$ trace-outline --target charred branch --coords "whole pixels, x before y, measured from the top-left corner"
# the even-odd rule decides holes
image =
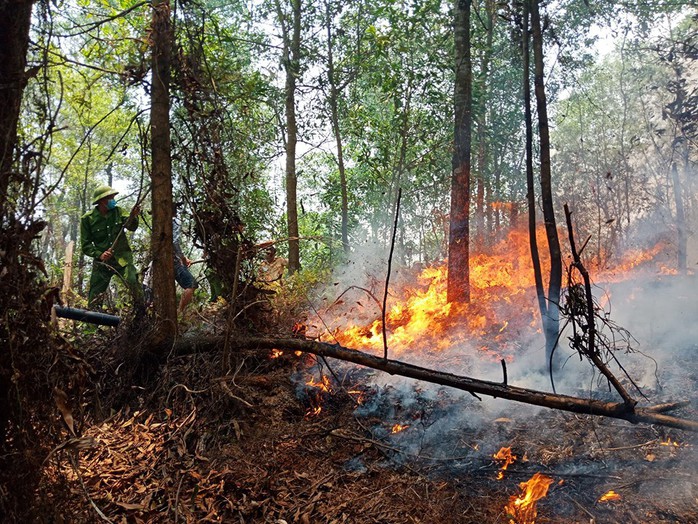
[[[608,417],[626,420],[632,423],[643,423],[656,424],[685,430],[698,431],[698,421],[669,416],[659,412],[651,407],[629,409],[625,402],[609,402],[550,393],[472,378],[434,370],[390,359],[386,359],[340,346],[304,339],[287,339],[247,337],[239,337],[230,341],[230,346],[239,349],[257,349],[268,350],[277,349],[306,352],[327,358],[333,358],[380,370],[390,374],[402,376],[458,389],[475,395],[480,394],[548,408],[582,414]],[[223,336],[204,339],[181,339],[176,342],[174,350],[177,354],[218,350],[224,342]]]
[[[571,269],[576,269],[582,277],[584,288],[584,298],[582,302],[586,304],[585,311],[582,312],[586,319],[586,334],[587,344],[586,349],[579,345],[578,349],[593,363],[612,385],[620,395],[629,411],[632,411],[637,403],[628,393],[617,378],[606,365],[601,358],[596,342],[597,335],[593,297],[591,289],[591,281],[588,272],[583,264],[582,265],[580,254],[577,250],[574,238],[571,216],[571,211],[566,203],[564,207],[569,239],[573,260]]]

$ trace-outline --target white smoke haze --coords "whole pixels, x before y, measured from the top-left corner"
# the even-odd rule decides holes
[[[374,437],[400,450],[390,459],[402,463],[416,458],[448,462],[451,467],[498,469],[491,456],[500,448],[513,443],[517,454],[530,453],[529,446],[539,449],[560,447],[561,429],[555,427],[575,423],[585,430],[569,443],[593,457],[601,443],[594,444],[593,439],[610,439],[619,431],[639,431],[644,439],[673,434],[671,429],[636,426],[621,420],[595,418],[584,421],[576,415],[482,395],[480,400],[466,392],[372,370],[358,373],[359,378],[371,391],[367,403],[357,408],[355,414],[365,420]],[[693,368],[694,353],[698,348],[698,280],[695,276],[661,275],[655,271],[619,283],[594,285],[593,292],[613,322],[630,333],[632,352],[626,352],[621,339],[615,354],[631,380],[612,362],[610,368],[641,406],[676,401],[695,400]],[[322,321],[315,319],[310,322],[318,332],[339,329],[348,321],[366,326],[381,316],[377,301],[382,303],[387,269],[386,252],[380,245],[367,244],[358,248],[352,262],[335,273],[332,288],[326,291],[318,308]],[[388,350],[389,358],[436,370],[499,383],[503,382],[503,369],[498,355],[481,351],[466,333],[457,343],[443,351],[433,351],[429,344],[415,339],[414,347],[400,352]],[[539,322],[527,317],[525,323],[533,323],[529,333],[519,333],[516,350],[506,355],[507,384],[550,393],[552,389]],[[564,365],[554,374],[555,392],[578,397],[620,402],[620,397],[587,359],[581,359],[568,346],[569,327],[561,337],[557,353]],[[415,272],[395,267],[391,275],[388,307],[399,298],[402,287],[416,285]],[[571,456],[554,464],[558,471],[578,474],[598,470],[599,463]],[[527,311],[513,306],[507,315],[531,315]],[[352,368],[351,364],[330,361],[335,370]],[[694,452],[685,452],[686,465],[695,463]],[[392,424],[408,426],[402,431],[391,435]],[[675,493],[688,490],[687,483],[682,480]],[[614,333],[603,327],[606,336],[613,338]],[[662,491],[671,492],[671,487],[662,484]],[[633,384],[638,386],[647,399],[638,393]],[[587,435],[601,434],[586,442]],[[683,440],[691,436],[675,432]]]

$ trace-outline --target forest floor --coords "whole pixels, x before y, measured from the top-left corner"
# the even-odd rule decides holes
[[[428,394],[416,383],[407,386],[414,394],[410,401],[394,387],[377,385],[371,380],[376,372],[332,362],[331,382],[321,387],[315,379],[317,366],[305,356],[272,354],[251,349],[233,353],[229,373],[223,373],[222,352],[173,357],[139,380],[124,372],[126,362],[111,328],[100,328],[90,347],[73,357],[88,371],[68,395],[78,437],[71,439],[60,415],[56,419],[56,449],[44,463],[43,478],[27,521],[81,523],[104,522],[127,523],[200,522],[300,524],[319,523],[521,523],[507,514],[506,505],[522,492],[519,485],[539,472],[553,479],[548,494],[538,502],[535,523],[698,523],[697,440],[688,432],[545,410],[529,410],[511,402],[494,419],[479,400],[440,389]],[[678,385],[695,406],[698,370]],[[506,445],[517,458],[504,472],[493,454]],[[690,405],[675,414],[689,418],[698,417]],[[620,497],[613,500],[599,501],[611,489]],[[183,336],[197,336],[196,328]]]

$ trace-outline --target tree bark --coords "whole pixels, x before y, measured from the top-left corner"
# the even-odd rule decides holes
[[[553,351],[558,338],[559,328],[559,305],[562,277],[562,267],[561,252],[556,223],[552,191],[550,144],[544,76],[543,39],[538,4],[538,0],[531,0],[531,15],[532,39],[534,58],[534,72],[535,93],[537,105],[540,155],[540,179],[543,214],[550,258],[550,270],[547,295],[547,315],[542,318],[546,345],[546,354],[548,361],[552,363]]]
[[[286,187],[287,209],[287,223],[289,243],[288,271],[292,274],[300,269],[298,210],[297,201],[297,174],[296,169],[297,127],[295,97],[297,79],[300,73],[301,4],[301,0],[291,0],[291,18],[290,23],[286,18],[280,4],[277,0],[277,9],[283,35],[283,55],[282,63],[286,73],[285,90],[286,140]]]
[[[469,264],[470,234],[469,229],[470,197],[471,143],[472,115],[472,69],[470,45],[470,0],[455,0],[455,52],[456,74],[454,94],[454,148],[452,166],[448,269],[447,298],[449,302],[470,302]]]
[[[152,266],[154,309],[158,324],[155,337],[155,347],[162,347],[175,338],[177,331],[177,308],[174,278],[172,212],[172,170],[170,148],[170,120],[169,116],[170,102],[169,92],[172,37],[169,0],[156,0],[153,4],[152,35],[153,48],[152,55],[151,123],[152,159],[151,179],[152,183],[152,227],[151,248],[153,256]]]
[[[581,414],[611,417],[626,420],[632,423],[644,423],[657,424],[692,431],[698,431],[698,422],[662,414],[664,406],[629,409],[623,402],[612,402],[555,394],[457,375],[433,370],[398,361],[383,358],[335,345],[300,339],[249,338],[240,337],[232,341],[232,346],[239,349],[276,349],[307,352],[320,356],[339,359],[393,374],[450,387],[471,393],[506,399],[523,403]],[[223,336],[207,339],[180,339],[175,345],[175,353],[180,354],[207,351],[222,347]]]
[[[680,273],[685,274],[687,269],[687,248],[686,219],[682,194],[682,189],[677,166],[674,161],[671,168],[673,192],[674,196],[676,215],[677,245],[677,268]]]
[[[8,202],[13,170],[15,165],[18,123],[23,93],[27,82],[26,69],[30,25],[33,1],[27,0],[0,2],[0,228],[4,228],[13,220],[12,203]],[[17,401],[11,397],[12,385],[16,371],[8,341],[12,339],[12,324],[0,325],[0,394],[0,449],[4,449],[7,436],[7,424],[12,418],[12,405]],[[17,263],[3,252],[2,264]],[[12,294],[11,290],[5,289],[5,293]],[[8,231],[8,240],[15,238],[10,236]],[[27,272],[32,270],[25,267]],[[3,313],[3,317],[9,316]]]
[[[541,265],[536,232],[537,225],[535,188],[533,166],[533,129],[531,105],[530,72],[530,33],[529,29],[530,17],[530,7],[528,2],[524,2],[523,7],[522,51],[523,65],[523,83],[524,105],[526,137],[525,148],[527,192],[529,241],[534,278],[540,314],[542,319],[548,318],[548,309],[543,282]]]
[[[4,217],[8,196],[11,174],[15,159],[15,152],[19,115],[23,92],[27,82],[26,67],[30,25],[33,1],[28,0],[0,1],[0,217]]]
[[[350,254],[350,248],[348,236],[348,193],[346,171],[343,154],[343,144],[339,120],[338,100],[340,95],[335,68],[333,50],[332,15],[330,6],[330,2],[326,0],[325,4],[326,10],[327,55],[328,65],[327,75],[330,88],[328,100],[330,108],[330,113],[331,123],[337,150],[337,164],[340,181],[341,201],[341,237],[343,250],[346,256]]]

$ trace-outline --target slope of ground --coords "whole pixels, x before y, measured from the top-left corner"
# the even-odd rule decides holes
[[[698,493],[694,474],[696,454],[692,435],[655,427],[543,411],[531,413],[512,403],[509,416],[492,421],[482,416],[479,400],[454,396],[443,390],[404,406],[390,388],[362,387],[362,370],[336,371],[345,388],[335,384],[331,392],[306,383],[308,361],[291,354],[275,358],[252,349],[233,355],[230,373],[222,372],[221,352],[172,358],[145,377],[126,376],[118,358],[94,350],[83,357],[94,368],[93,385],[82,389],[82,404],[68,391],[78,436],[72,438],[65,426],[66,411],[56,419],[56,449],[44,463],[43,478],[29,520],[36,522],[123,522],[146,523],[176,522],[295,523],[510,523],[505,506],[519,491],[519,485],[538,471],[554,479],[548,495],[539,502],[536,523],[684,523],[698,521]],[[497,480],[502,464],[491,456],[501,446],[510,446],[517,459]],[[443,416],[460,412],[459,422],[433,434]],[[621,498],[601,503],[600,497],[613,489]],[[405,423],[404,431],[392,434],[392,426]],[[682,415],[695,415],[689,406]],[[693,382],[684,390],[695,391]]]

